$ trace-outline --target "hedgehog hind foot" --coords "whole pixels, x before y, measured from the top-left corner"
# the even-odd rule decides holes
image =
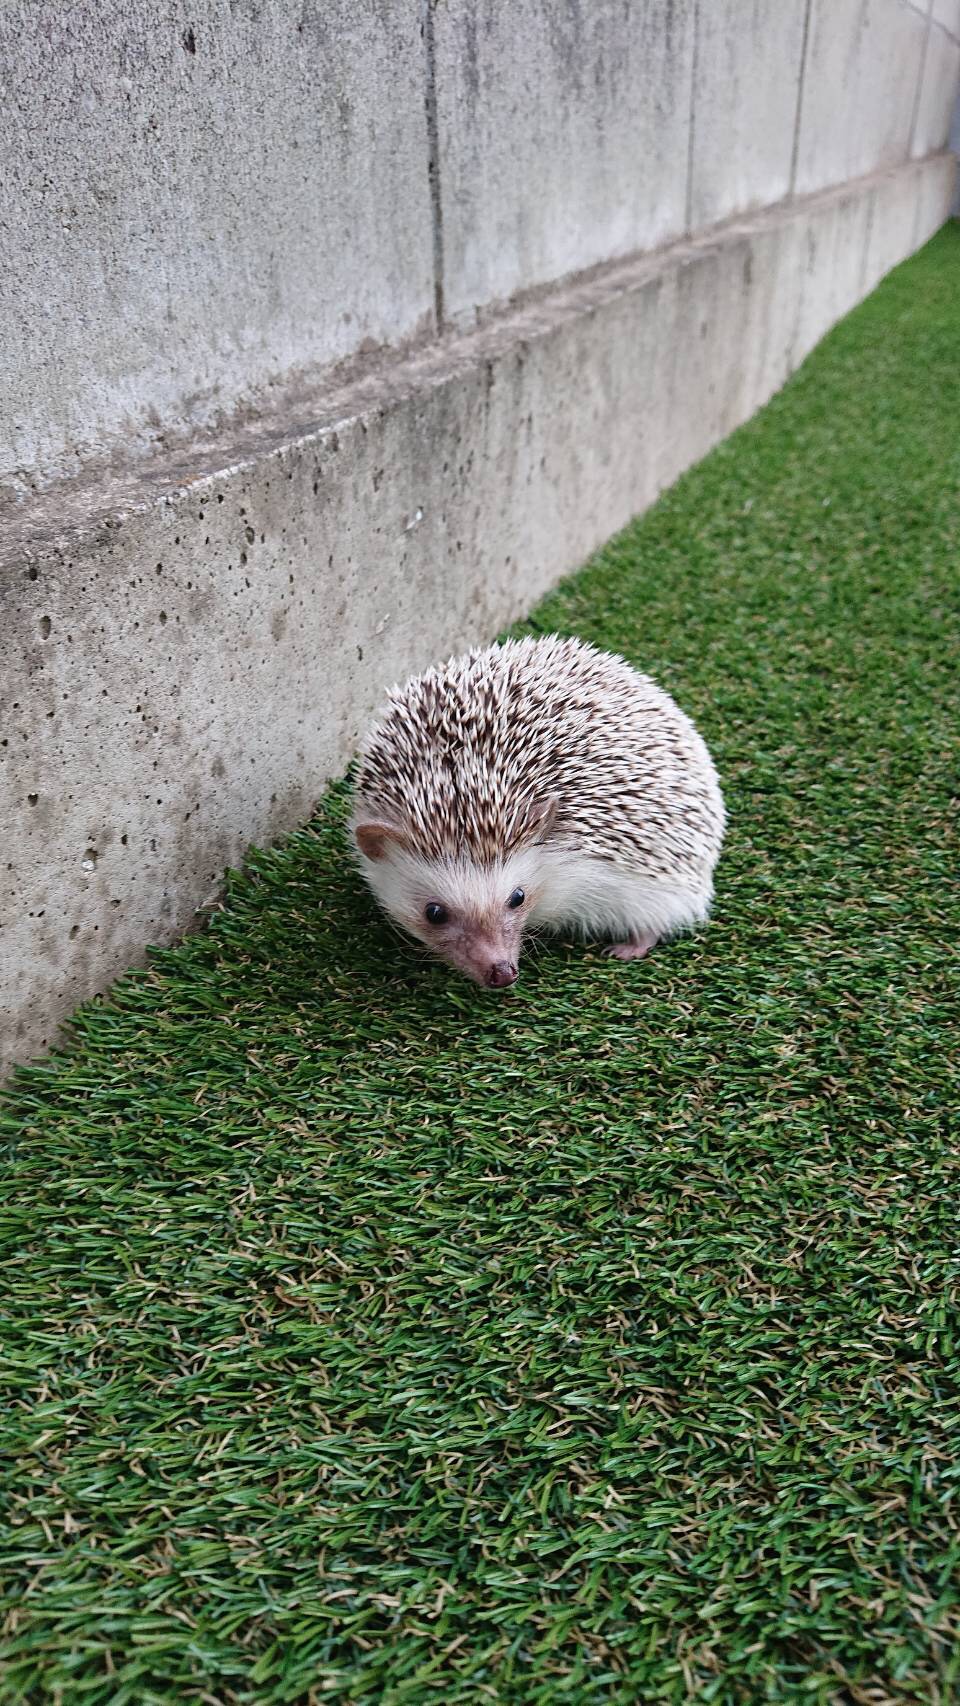
[[[626,962],[643,958],[656,946],[660,938],[656,932],[635,933],[622,942],[615,943],[606,948],[605,952],[610,957]]]

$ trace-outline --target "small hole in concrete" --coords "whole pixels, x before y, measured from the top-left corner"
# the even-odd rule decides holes
[[[81,862],[82,869],[86,872],[93,872],[96,868],[98,857],[98,853],[96,849],[92,848],[88,848],[85,852]]]
[[[39,624],[41,636],[46,639],[51,631],[51,619],[45,614],[41,619]]]
[[[128,836],[125,832],[121,837],[121,845],[127,846],[128,842]]]
[[[167,620],[167,614],[165,611],[161,610],[159,614],[159,620],[162,625],[166,624]]]
[[[32,581],[37,581],[39,574],[39,569],[33,564],[28,570],[28,578]]]
[[[156,564],[156,574],[159,575],[162,573],[163,565],[161,561]]]
[[[186,52],[191,55],[196,55],[196,38],[194,28],[190,26],[182,33],[182,44]]]
[[[69,938],[72,940],[76,939],[79,933],[79,925],[74,924],[69,931]]]
[[[32,793],[27,796],[29,805],[34,807],[38,803],[39,795],[35,793]]]

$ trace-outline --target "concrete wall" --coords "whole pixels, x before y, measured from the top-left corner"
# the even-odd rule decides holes
[[[394,343],[421,333],[433,313],[431,209],[424,155],[424,57],[419,6],[407,0],[318,0],[295,4],[210,0],[194,10],[170,0],[14,0],[0,9],[0,74],[4,81],[5,180],[0,215],[0,323],[3,327],[0,476],[30,482],[77,469],[96,450],[156,443],[209,422],[306,365],[335,361],[369,344]]]
[[[6,153],[20,164],[0,192],[0,818],[7,833],[0,896],[1,1059],[25,1058],[51,1041],[59,1018],[157,942],[175,939],[246,847],[298,823],[348,756],[385,683],[453,648],[492,635],[771,395],[824,332],[948,216],[956,176],[945,146],[960,68],[960,0],[590,0],[213,0],[195,12],[156,0],[24,4],[0,12]]]

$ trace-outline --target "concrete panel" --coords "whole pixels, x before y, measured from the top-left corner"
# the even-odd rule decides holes
[[[916,173],[915,205],[916,211],[911,248],[915,250],[924,244],[945,223],[951,212],[958,176],[958,162],[953,154],[945,154],[922,163]]]
[[[911,248],[916,249],[928,240],[956,210],[956,199],[960,182],[957,157],[951,153],[924,162],[917,175],[916,196],[916,215]]]
[[[717,242],[686,244],[664,280],[663,307],[658,332],[661,407],[657,418],[654,451],[657,490],[662,489],[751,413],[746,372],[752,329],[761,317],[754,260],[758,239],[755,233],[730,233]]]
[[[55,6],[14,0],[0,9],[4,183],[0,207],[0,478],[12,474],[24,487],[114,446],[159,445],[256,398],[276,377],[347,356],[361,347],[407,339],[429,321],[433,298],[421,0],[298,0],[297,5],[215,0],[189,11],[184,0],[59,0]]]
[[[475,310],[680,235],[686,224],[686,175],[694,35],[694,0],[646,0],[641,6],[613,0],[558,6],[554,0],[447,0],[434,11],[436,98],[443,225],[444,295],[448,314],[461,325],[469,323]]]
[[[914,157],[920,158],[946,147],[960,87],[960,45],[940,29],[931,29],[921,83],[911,151]]]
[[[691,154],[691,230],[695,230],[738,212],[777,202],[789,193],[808,0],[711,0],[698,14]]]
[[[0,541],[0,679],[3,683],[0,814],[6,832],[0,918],[4,986],[0,1018],[3,1057],[24,1058],[47,1045],[60,1018],[142,955],[145,943],[174,940],[252,839],[264,843],[305,818],[327,779],[340,772],[385,684],[467,643],[490,638],[767,398],[816,339],[860,297],[867,227],[910,198],[931,211],[949,197],[950,171],[937,161],[910,166],[884,180],[777,208],[646,259],[615,266],[468,334],[387,363],[340,394],[302,398],[223,443],[215,460],[161,458],[114,476],[109,488],[90,480],[33,499]],[[914,234],[898,223],[884,261],[908,254]]]
[[[950,33],[954,38],[960,38],[960,0],[933,0],[932,15],[934,22]]]
[[[920,188],[915,175],[904,171],[882,180],[872,192],[869,205],[866,245],[863,264],[862,282],[865,293],[874,288],[881,278],[915,246],[914,235],[917,227]]]
[[[943,155],[938,160],[883,176],[871,193],[867,243],[862,281],[864,293],[869,292],[892,267],[900,263],[906,255],[927,241],[950,215],[958,166],[953,156]]]
[[[820,217],[803,225],[799,262],[804,284],[796,302],[791,361],[798,365],[822,337],[826,329],[843,315],[846,304],[858,300],[862,292],[863,268],[868,235],[872,191],[854,189],[837,192]],[[909,251],[911,238],[907,235],[905,253]]]
[[[914,111],[927,33],[927,20],[911,7],[888,0],[811,0],[795,184],[799,194],[846,182],[908,158]]]

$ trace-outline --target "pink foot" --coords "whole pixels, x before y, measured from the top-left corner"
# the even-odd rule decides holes
[[[606,951],[609,956],[624,961],[629,961],[643,958],[657,943],[659,939],[655,934],[643,934],[631,938],[624,942],[613,944]]]

